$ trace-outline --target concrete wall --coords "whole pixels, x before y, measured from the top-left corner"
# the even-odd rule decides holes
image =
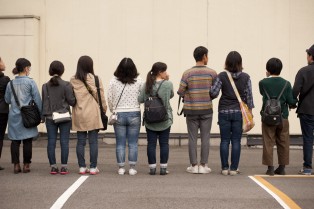
[[[30,59],[33,64],[31,76],[37,81],[39,87],[49,79],[48,70],[49,64],[54,60],[61,60],[67,68],[63,78],[67,80],[75,73],[78,58],[82,55],[89,55],[94,59],[95,71],[102,79],[106,87],[116,67],[121,59],[126,56],[132,58],[137,66],[143,79],[155,61],[162,61],[167,63],[170,76],[176,91],[183,71],[194,65],[192,53],[196,46],[203,45],[209,48],[209,61],[208,66],[219,72],[223,71],[224,63],[227,53],[232,50],[239,51],[243,59],[244,70],[252,77],[255,106],[254,113],[257,126],[250,132],[261,134],[259,111],[261,107],[261,97],[258,91],[258,81],[265,77],[265,64],[270,57],[278,57],[283,61],[284,67],[281,75],[293,84],[296,71],[306,64],[306,56],[305,49],[314,43],[314,33],[313,20],[314,2],[310,0],[190,0],[77,0],[0,0],[0,16],[25,15],[32,15],[39,16],[41,20],[33,19],[0,19],[0,56],[5,60],[7,67],[7,73],[13,78],[11,71],[17,58],[25,56]],[[175,96],[171,103],[174,110],[174,124],[171,131],[177,133],[186,132],[185,118],[176,116],[178,96]],[[294,111],[290,111],[290,133],[300,134],[299,122]],[[215,111],[212,132],[219,133],[219,128],[217,124],[217,112],[218,100],[214,100],[214,107]],[[28,31],[28,36],[16,42],[16,34],[25,35],[23,31]],[[46,131],[42,125],[41,130]],[[107,131],[113,131],[112,127]]]

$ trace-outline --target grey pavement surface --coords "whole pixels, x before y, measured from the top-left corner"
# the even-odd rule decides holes
[[[138,174],[134,176],[125,175],[119,177],[117,170],[114,145],[108,145],[99,139],[99,149],[98,166],[100,173],[95,176],[89,176],[85,182],[76,190],[63,206],[64,209],[71,208],[122,208],[139,209],[176,208],[180,209],[213,208],[283,208],[275,199],[248,177],[248,176],[265,174],[266,167],[261,164],[262,149],[242,147],[240,166],[241,174],[237,176],[221,176],[220,171],[219,146],[210,146],[209,166],[213,171],[209,174],[191,174],[184,172],[189,164],[187,146],[170,146],[169,175],[163,176],[158,175],[154,176],[148,175],[148,170],[146,151],[146,146],[139,146],[139,156],[137,168]],[[75,149],[76,140],[71,140],[70,145],[69,166],[70,174],[64,176],[58,175],[51,175],[46,152],[47,140],[38,140],[33,142],[33,161],[31,165],[31,172],[27,174],[13,174],[13,166],[10,162],[10,141],[5,141],[0,165],[6,168],[0,172],[0,209],[39,209],[50,208],[61,195],[79,178]],[[308,178],[288,177],[264,178],[269,182],[286,194],[302,208],[313,208],[314,202],[314,176]],[[302,165],[302,149],[291,149],[290,156],[291,161],[286,174],[295,175]],[[56,152],[57,162],[61,161],[59,145]],[[86,154],[86,161],[89,162],[89,150],[87,145]],[[275,162],[277,162],[275,153]]]

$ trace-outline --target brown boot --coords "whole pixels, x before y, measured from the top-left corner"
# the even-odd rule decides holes
[[[17,174],[21,172],[21,168],[19,163],[15,163],[17,164],[14,164],[14,174]]]
[[[25,163],[23,167],[23,173],[29,173],[30,171],[30,164],[29,163]]]

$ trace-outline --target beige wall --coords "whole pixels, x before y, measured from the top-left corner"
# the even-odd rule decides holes
[[[48,70],[49,64],[56,59],[62,61],[66,68],[64,79],[68,79],[75,73],[77,60],[82,55],[88,55],[93,58],[95,65],[95,71],[102,79],[106,87],[119,61],[126,56],[131,57],[137,66],[143,79],[155,61],[162,61],[166,63],[176,92],[183,71],[194,65],[192,53],[196,46],[203,45],[209,48],[209,66],[219,72],[223,70],[225,57],[230,50],[238,50],[242,56],[245,72],[251,75],[256,108],[254,112],[257,124],[251,133],[261,134],[259,111],[261,107],[261,98],[258,91],[258,81],[265,77],[265,65],[267,60],[272,57],[278,57],[283,61],[284,67],[281,75],[293,84],[296,71],[307,63],[305,49],[314,43],[314,33],[313,20],[314,2],[310,0],[192,0],[68,0],[0,0],[0,16],[13,15],[35,15],[40,17],[38,24],[31,20],[34,27],[30,33],[34,34],[31,41],[25,39],[21,42],[4,41],[9,39],[3,31],[15,31],[17,27],[23,27],[28,24],[24,22],[24,26],[18,26],[0,18],[0,55],[5,60],[9,75],[15,61],[20,56],[24,56],[30,59],[32,63],[39,63],[33,66],[32,75],[40,86],[49,79]],[[175,116],[172,132],[186,132],[185,118],[176,116],[178,95],[171,101]],[[300,134],[299,122],[293,111],[291,111],[290,122],[290,132]],[[220,133],[217,124],[217,112],[218,100],[214,101],[215,110],[212,133]],[[113,131],[111,126],[108,131]],[[22,51],[20,44],[24,47]]]

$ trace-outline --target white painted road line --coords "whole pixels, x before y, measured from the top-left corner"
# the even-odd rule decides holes
[[[80,186],[89,176],[81,176],[78,180],[71,185],[57,200],[50,209],[61,209],[65,203],[70,197]]]

